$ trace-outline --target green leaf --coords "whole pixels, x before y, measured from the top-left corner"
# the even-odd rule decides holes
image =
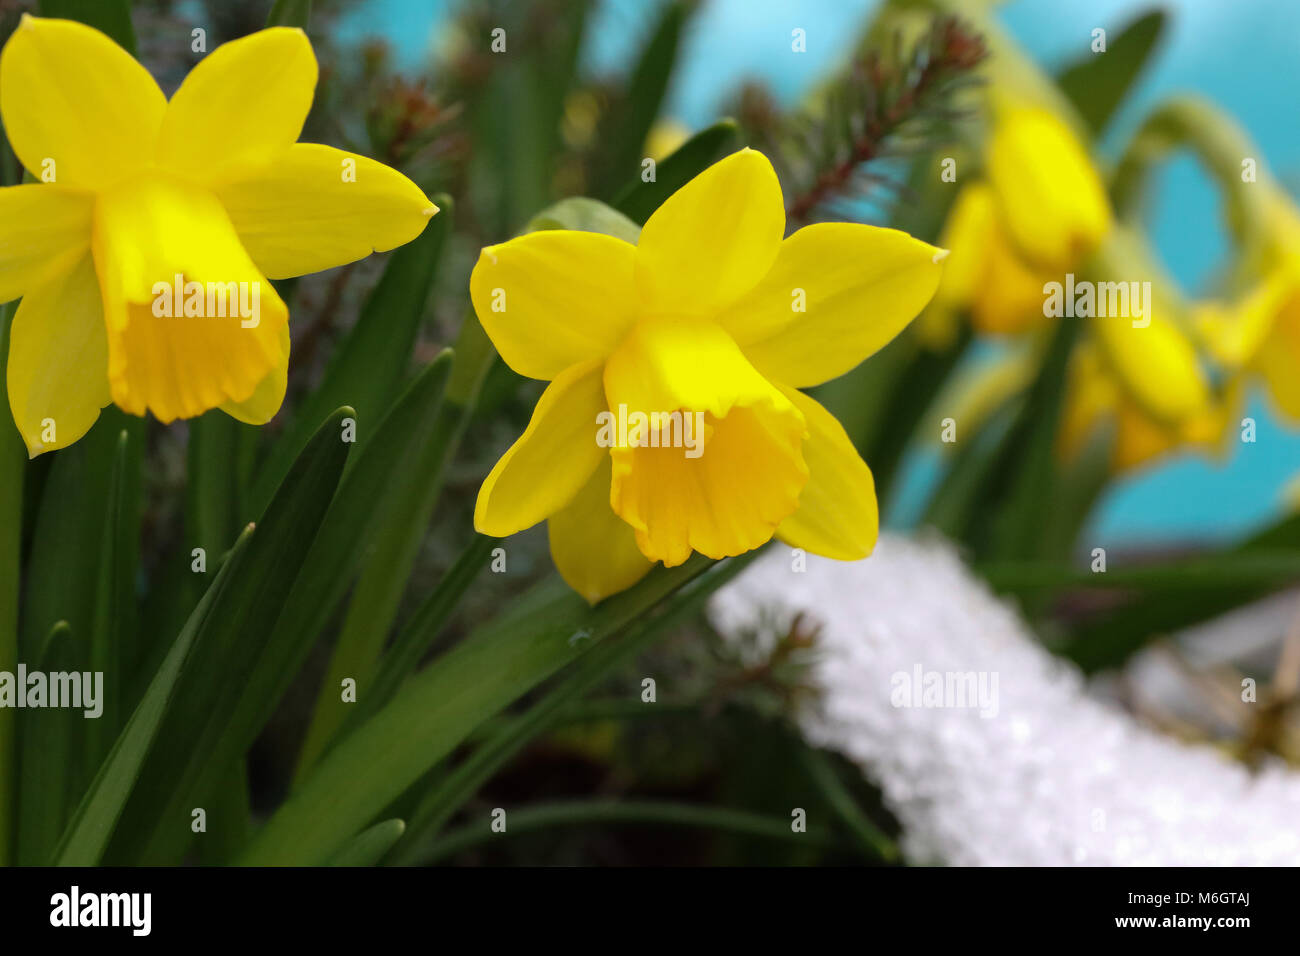
[[[73,722],[84,720],[82,711],[62,708],[25,709],[19,726],[22,745],[22,773],[19,783],[19,800],[24,812],[23,825],[18,834],[17,861],[20,865],[48,865],[76,800],[82,762],[80,728]],[[72,633],[66,622],[57,622],[49,635],[32,670],[45,673],[77,671],[81,650],[74,647]]]
[[[1095,135],[1102,132],[1148,61],[1164,29],[1166,15],[1162,10],[1154,9],[1128,24],[1119,34],[1110,39],[1105,52],[1086,54],[1059,74],[1057,83]]]
[[[613,200],[612,206],[637,223],[644,223],[654,211],[673,193],[734,148],[738,132],[738,126],[735,120],[727,118],[720,121],[696,134],[669,156],[657,164],[654,182],[644,182],[639,177],[631,181]]]
[[[27,462],[26,449],[10,414],[6,411],[0,414],[0,671],[15,672],[19,658],[18,600],[20,589],[25,467]],[[17,779],[18,773],[16,711],[10,708],[0,708],[0,867],[12,862],[17,816]],[[0,307],[0,357],[7,365],[9,329],[17,304],[12,302]]]
[[[386,651],[379,662],[367,693],[359,698],[352,723],[359,722],[379,710],[391,700],[406,679],[416,671],[419,662],[443,629],[468,587],[487,564],[492,549],[500,544],[500,539],[475,534],[472,540]]]
[[[325,748],[353,704],[341,701],[341,681],[354,679],[359,700],[369,695],[374,667],[390,631],[441,488],[443,474],[466,422],[460,407],[442,401],[453,361],[452,353],[446,351],[427,370],[377,430],[373,457],[369,447],[362,450],[359,461],[364,461],[371,478],[383,477],[384,485],[371,501],[355,501],[352,506],[370,512],[365,539],[336,543],[357,552],[361,572],[316,703],[314,714],[300,756],[296,778],[301,776]]]
[[[100,717],[90,722],[87,733],[85,757],[87,776],[93,774],[107,753],[119,730],[123,680],[127,665],[121,630],[127,607],[134,603],[134,565],[123,552],[127,536],[136,533],[135,525],[128,526],[129,510],[126,500],[130,445],[129,432],[121,430],[109,485],[107,506],[99,555],[98,577],[90,635],[89,671],[104,674],[103,710]]]
[[[389,705],[342,739],[321,761],[266,825],[240,861],[243,865],[323,863],[337,850],[345,834],[360,829],[489,718],[602,640],[644,615],[669,594],[704,571],[712,563],[698,555],[677,568],[656,568],[640,584],[591,608],[575,594],[541,586],[517,605],[514,612],[501,615],[410,679]]]
[[[325,864],[332,867],[365,867],[377,865],[405,832],[405,823],[400,819],[392,819],[380,823],[364,831],[347,843]]]
[[[683,25],[692,8],[685,2],[673,2],[664,7],[658,23],[641,53],[629,79],[626,98],[616,110],[606,112],[596,138],[603,146],[597,154],[597,167],[593,172],[594,194],[608,195],[631,177],[640,173],[644,147],[651,129],[659,114],[677,59]]]
[[[182,670],[199,635],[219,625],[221,607],[243,565],[244,550],[252,533],[251,527],[238,539],[232,556],[193,612],[87,791],[65,832],[55,856],[55,864],[90,866],[98,864],[141,772],[142,767],[157,735],[165,713],[177,689]]]
[[[258,515],[320,422],[335,408],[347,404],[356,410],[358,443],[362,448],[409,378],[411,357],[452,221],[454,202],[441,193],[432,199],[440,209],[417,239],[393,251],[380,280],[366,302],[356,323],[337,347],[318,387],[305,396],[288,427],[272,448],[255,481],[249,505],[249,517]]]
[[[39,8],[41,16],[79,21],[95,28],[106,34],[135,57],[137,50],[136,39],[131,20],[129,0],[40,0]]]
[[[267,27],[284,26],[306,29],[309,22],[312,5],[312,0],[275,0],[267,20]]]
[[[595,199],[584,197],[573,197],[561,200],[536,215],[527,225],[526,232],[560,229],[596,232],[622,239],[635,245],[640,235],[640,227],[620,212]]]
[[[833,850],[842,846],[833,833],[824,827],[811,826],[804,832],[793,832],[789,818],[724,808],[658,801],[615,799],[596,799],[549,802],[509,811],[506,835],[515,836],[559,826],[578,826],[586,829],[603,824],[646,825],[696,828],[716,832],[795,843],[799,846]],[[492,831],[488,820],[484,820],[451,833],[438,846],[435,859],[446,858],[500,836]]]
[[[998,556],[1010,558],[1049,558],[1053,542],[1050,535],[1054,499],[1060,487],[1057,445],[1064,405],[1070,355],[1080,332],[1081,322],[1077,317],[1068,317],[1058,321],[1039,372],[1027,395],[1021,418],[1013,428],[993,484],[998,504],[991,530],[991,547]]]
[[[1088,673],[1119,665],[1154,637],[1197,624],[1261,598],[1300,577],[1294,556],[1300,553],[1300,515],[1293,515],[1263,530],[1230,549],[1201,560],[1199,572],[1195,566],[1174,571],[1174,579],[1183,578],[1180,586],[1170,588],[1167,574],[1158,569],[1146,573],[1156,578],[1141,582],[1153,588],[1138,599],[1077,629],[1060,650]],[[1112,563],[1104,576],[1117,573]]]
[[[822,793],[828,805],[834,810],[869,858],[887,862],[895,862],[900,855],[896,844],[873,823],[862,810],[839,776],[827,753],[809,746],[803,750],[804,763],[810,777]]]
[[[137,858],[148,863],[176,863],[192,836],[188,819],[192,807],[206,806],[216,783],[243,755],[279,698],[268,696],[294,676],[286,658],[295,641],[274,628],[297,588],[301,570],[336,490],[351,445],[343,439],[342,421],[355,413],[344,406],[326,420],[296,462],[257,527],[241,569],[194,648],[167,711],[164,732],[149,757],[114,844],[112,858]]]
[[[569,709],[620,664],[631,659],[666,632],[699,611],[707,597],[746,568],[761,552],[757,549],[716,566],[669,598],[662,613],[634,624],[627,632],[600,644],[576,662],[559,683],[521,715],[506,720],[470,756],[425,793],[413,812],[408,836],[395,861],[405,865],[422,862],[434,853],[438,834],[459,808],[528,744],[569,716]]]

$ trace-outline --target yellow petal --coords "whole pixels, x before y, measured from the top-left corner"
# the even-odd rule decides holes
[[[633,270],[635,246],[603,234],[564,230],[546,230],[521,236],[503,244],[484,248],[470,277],[470,293],[478,318],[505,362],[521,376],[551,380],[569,366],[608,356],[634,322],[637,306]]]
[[[579,491],[565,507],[551,516],[547,524],[551,555],[559,573],[569,585],[591,604],[634,585],[654,566],[638,549],[632,529],[614,513],[609,504],[611,469],[608,455],[602,461]]]
[[[1152,310],[1147,327],[1133,327],[1131,319],[1124,317],[1097,318],[1088,320],[1107,362],[1129,396],[1141,406],[1147,415],[1168,424],[1199,414],[1206,408],[1209,400],[1208,384],[1191,341],[1175,322],[1167,316],[1157,296],[1156,301],[1147,305]]]
[[[999,229],[993,229],[987,238],[986,271],[983,281],[976,293],[971,313],[972,326],[987,334],[1020,335],[1045,323],[1044,273],[1023,260]]]
[[[419,236],[437,209],[417,185],[398,171],[362,156],[318,144],[293,144],[250,177],[217,186],[214,191],[225,208],[251,258],[265,275],[277,280],[324,270],[401,246]]]
[[[1046,109],[1015,107],[1006,109],[997,117],[988,150],[987,173],[997,200],[1001,220],[1020,251],[1039,266],[1054,270],[1066,270],[1093,250],[1111,226],[1111,213],[1104,187],[1082,143],[1062,120]]]
[[[37,18],[25,15],[0,54],[0,111],[7,135],[21,163],[39,180],[80,187],[99,188],[111,185],[148,164],[167,102],[154,80],[132,56],[101,32],[74,21]]]
[[[797,509],[778,526],[776,535],[791,546],[839,560],[857,560],[868,556],[874,548],[878,535],[878,508],[872,474],[838,421],[815,400],[794,389],[782,387],[782,391],[802,413],[807,423],[808,435],[801,447],[810,476],[800,495]]]
[[[892,340],[919,312],[932,297],[938,285],[945,253],[900,231],[852,223],[822,223],[803,228],[782,243],[774,265],[758,285],[723,313],[718,322],[733,336],[751,363],[769,379],[798,387],[810,387],[845,373]]]
[[[22,296],[26,289],[39,286],[55,275],[64,274],[85,255],[89,245],[93,195],[53,184],[26,184],[0,189],[0,303]]]
[[[1254,365],[1268,384],[1272,398],[1281,413],[1292,422],[1300,424],[1300,303],[1293,302],[1290,308],[1279,315],[1269,336],[1255,357]]]
[[[1152,419],[1136,403],[1121,401],[1117,408],[1117,428],[1113,467],[1118,472],[1128,472],[1153,462],[1178,448],[1181,443],[1178,432]]]
[[[107,375],[107,341],[99,290],[91,257],[87,253],[71,270],[29,290],[19,305],[12,324],[7,371],[8,396],[13,417],[31,456],[70,445],[88,431],[110,399]]]
[[[276,27],[260,31],[217,47],[194,67],[169,102],[158,134],[158,165],[199,183],[214,184],[246,174],[249,168],[272,161],[299,136],[312,102],[319,71],[308,37],[298,28]]]
[[[601,362],[592,360],[563,371],[543,392],[525,432],[499,460],[481,486],[475,509],[475,528],[481,533],[502,538],[537,524],[570,502],[608,452],[597,443],[597,417],[605,408]]]
[[[259,382],[251,396],[243,401],[223,403],[220,407],[222,411],[241,422],[252,425],[262,425],[273,419],[282,406],[287,387],[288,367],[290,351],[290,335],[287,321],[282,327],[280,338],[281,356],[274,368]]]
[[[674,566],[683,563],[694,549],[714,558],[738,554],[761,545],[795,508],[809,472],[798,450],[806,429],[800,411],[747,362],[734,342],[716,325],[691,318],[641,322],[609,360],[605,369],[605,390],[610,410],[629,420],[628,435],[614,435],[611,504],[618,515],[636,530],[638,546],[647,557]],[[635,416],[674,415],[657,431],[634,430]]]
[[[649,312],[709,316],[741,296],[761,280],[776,259],[786,223],[781,188],[770,162],[760,153],[746,148],[710,166],[669,197],[645,224],[636,249],[636,281]]]
[[[92,245],[109,332],[109,379],[115,403],[130,414],[143,415],[148,409],[163,422],[196,416],[211,408],[248,401],[257,387],[282,360],[286,307],[246,254],[220,204],[209,192],[159,179],[137,181],[102,195],[97,204]],[[174,289],[179,275],[183,304],[193,301],[201,315],[176,314]],[[192,289],[200,294],[192,301],[189,294]]]

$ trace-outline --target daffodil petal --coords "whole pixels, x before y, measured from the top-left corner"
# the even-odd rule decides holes
[[[756,287],[723,313],[718,323],[732,334],[751,363],[770,379],[799,387],[810,387],[845,373],[892,340],[933,297],[941,276],[944,252],[900,231],[853,223],[824,223],[804,227],[783,242],[773,267]]]
[[[102,195],[96,207],[92,244],[109,335],[108,375],[114,402],[130,414],[143,415],[147,409],[163,422],[197,416],[208,409],[246,401],[282,359],[287,309],[240,245],[233,228],[215,197],[197,188],[151,178]],[[198,292],[197,314],[178,314],[191,299],[190,290]]]
[[[88,188],[108,187],[142,168],[151,157],[167,102],[151,75],[126,51],[100,31],[73,21],[24,16],[0,54],[0,111],[10,143],[25,168],[41,181]]]
[[[613,464],[610,501],[616,513],[636,530],[638,546],[647,557],[673,567],[685,561],[693,549],[716,559],[750,550],[767,541],[779,523],[793,511],[809,473],[798,450],[806,427],[796,407],[747,362],[737,346],[717,325],[692,319],[647,321],[638,325],[605,365],[605,393],[611,410],[629,421],[628,436],[616,435],[611,453]],[[679,418],[654,436],[634,428],[637,416],[674,415]]]
[[[0,303],[22,296],[26,289],[38,287],[54,275],[64,274],[83,257],[89,246],[90,226],[94,200],[91,194],[51,184],[26,184],[0,189]]]
[[[418,237],[437,209],[420,188],[401,173],[366,157],[319,144],[293,144],[249,177],[214,187],[251,258],[268,278],[279,279],[321,271],[400,246]]]
[[[545,230],[521,236],[500,245],[484,248],[471,274],[470,291],[477,316],[504,361],[520,375],[549,381],[571,366],[609,355],[635,320],[636,295],[633,275],[635,246],[603,234],[564,230]]]
[[[636,274],[638,286],[648,311],[684,315],[711,315],[755,286],[777,259],[785,226],[783,199],[778,179],[766,156],[747,148],[710,166],[672,195],[647,220],[637,245]]]
[[[1208,384],[1191,341],[1172,320],[1164,316],[1158,302],[1147,306],[1155,313],[1150,315],[1145,326],[1133,327],[1132,320],[1123,316],[1091,319],[1091,327],[1106,359],[1128,394],[1152,417],[1164,423],[1173,423],[1203,412],[1209,401]]]
[[[1272,398],[1280,411],[1291,422],[1300,423],[1300,302],[1278,316],[1273,330],[1265,344],[1260,348],[1254,361],[1254,365],[1268,384]]]
[[[777,537],[791,546],[839,560],[857,560],[868,556],[874,548],[878,535],[878,507],[872,474],[838,421],[818,402],[795,389],[783,387],[782,391],[802,413],[807,423],[808,435],[802,445],[802,453],[809,472],[808,480],[801,493],[797,509],[780,523],[776,531]]]
[[[229,401],[220,406],[221,410],[237,420],[249,425],[262,425],[273,419],[282,406],[287,387],[288,367],[290,348],[290,334],[287,321],[281,328],[281,357],[272,370],[259,382],[251,396],[243,401]]]
[[[7,372],[7,386],[11,411],[31,457],[72,444],[91,428],[103,407],[111,402],[107,376],[108,348],[99,290],[91,256],[86,253],[72,269],[29,290],[19,305],[11,327]]]
[[[608,457],[608,451],[597,444],[598,416],[606,408],[600,362],[593,361],[574,366],[559,375],[543,392],[525,432],[499,460],[481,486],[475,509],[475,528],[481,533],[502,538],[537,524],[565,506],[583,486],[602,459]]]
[[[604,456],[601,462],[578,492],[564,508],[550,516],[548,526],[550,551],[557,569],[565,582],[591,604],[634,585],[652,569],[653,563],[638,550],[633,530],[614,513],[609,504],[611,469],[608,456]]]
[[[1019,251],[1039,265],[1054,270],[1065,270],[1095,248],[1110,228],[1112,217],[1104,186],[1082,143],[1069,127],[1049,110],[1036,107],[1012,107],[998,115],[988,150],[987,171],[1003,222]]]
[[[305,34],[298,28],[276,27],[260,31],[217,47],[193,68],[169,102],[158,134],[158,165],[203,184],[215,184],[246,175],[250,168],[276,160],[285,148],[297,140],[311,106],[318,75],[317,59]]]

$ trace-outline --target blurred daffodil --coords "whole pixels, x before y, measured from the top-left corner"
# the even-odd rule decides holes
[[[312,101],[318,69],[310,43],[299,29],[271,28],[221,46],[201,60],[169,102],[143,67],[103,33],[75,22],[25,16],[0,54],[0,116],[16,155],[37,182],[0,189],[0,302],[23,296],[12,326],[7,382],[11,410],[31,455],[66,446],[85,433],[110,401],[135,416],[150,412],[165,422],[219,408],[241,421],[260,424],[274,416],[284,397],[289,347],[286,307],[268,281],[319,271],[406,243],[418,235],[436,209],[415,183],[385,165],[326,146],[296,142]]]
[[[1251,272],[1260,277],[1240,298],[1230,302],[1208,303],[1199,310],[1197,327],[1212,355],[1231,372],[1257,376],[1265,383],[1280,413],[1292,423],[1300,423],[1300,316],[1300,217],[1289,199],[1279,193],[1267,203],[1265,237],[1261,247],[1246,258]]]
[[[1222,455],[1234,410],[1240,406],[1241,392],[1231,387],[1219,399],[1206,402],[1190,415],[1172,418],[1159,418],[1125,385],[1125,381],[1108,363],[1101,348],[1094,342],[1085,341],[1072,354],[1059,446],[1062,456],[1069,461],[1076,460],[1099,425],[1109,423],[1114,430],[1110,467],[1114,473],[1127,472],[1155,462],[1173,453],[1192,447]]]
[[[968,309],[975,329],[992,334],[1018,334],[1043,323],[1044,283],[1061,280],[1064,273],[1080,266],[1108,233],[1112,219],[1104,187],[1083,145],[1065,122],[1045,108],[1000,102],[993,111],[993,129],[984,153],[985,179],[963,187],[955,199],[940,241],[952,254],[934,302],[919,326],[926,340],[938,346],[952,337],[958,314]]]
[[[565,230],[537,231],[484,250],[470,280],[475,312],[506,363],[522,375],[550,381],[523,436],[502,457],[480,489],[474,523],[481,532],[502,537],[549,519],[550,550],[564,579],[591,603],[632,585],[657,562],[678,566],[696,551],[716,559],[754,549],[775,536],[793,546],[840,559],[861,559],[875,546],[878,518],[872,476],[836,419],[800,390],[841,375],[891,340],[930,299],[940,279],[942,251],[894,230],[847,223],[813,224],[784,239],[784,202],[774,170],[763,154],[745,149],[708,168],[669,198],[647,221],[636,245],[607,235]],[[649,417],[650,426],[600,437],[602,416]],[[669,439],[674,413],[684,425],[699,421],[695,450]]]

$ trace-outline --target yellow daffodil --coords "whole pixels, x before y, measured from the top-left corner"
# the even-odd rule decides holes
[[[1204,338],[1209,351],[1231,372],[1256,375],[1265,383],[1279,412],[1292,423],[1300,423],[1300,294],[1300,216],[1286,197],[1279,195],[1268,201],[1265,247],[1247,260],[1253,273],[1262,276],[1242,297],[1229,303],[1207,303],[1199,312],[1198,330]]]
[[[1187,447],[1223,455],[1233,413],[1240,408],[1242,392],[1232,384],[1215,400],[1208,399],[1191,414],[1163,419],[1152,413],[1149,407],[1125,386],[1125,381],[1112,367],[1095,341],[1084,341],[1072,354],[1059,445],[1062,458],[1073,461],[1083,449],[1095,428],[1102,422],[1111,422],[1115,430],[1111,458],[1111,471],[1121,473],[1137,469]]]
[[[934,302],[920,325],[926,341],[938,346],[951,338],[957,313],[969,309],[974,328],[990,334],[1018,334],[1043,323],[1044,284],[1080,266],[1108,233],[1112,219],[1104,188],[1085,148],[1066,123],[1044,108],[1000,103],[994,111],[993,130],[984,154],[985,179],[963,187],[956,198],[939,242],[953,252]]]
[[[479,319],[507,364],[522,375],[550,381],[524,434],[497,463],[480,490],[474,519],[479,532],[503,537],[548,519],[552,555],[564,579],[591,603],[634,584],[656,562],[678,566],[696,551],[716,559],[749,551],[775,536],[794,547],[845,560],[865,557],[875,545],[878,518],[872,476],[840,425],[822,406],[799,390],[843,374],[892,339],[931,298],[940,278],[942,251],[894,230],[841,222],[811,225],[784,239],[784,199],[770,162],[759,152],[744,149],[707,169],[670,197],[647,221],[636,244],[602,234],[558,230],[534,232],[483,250],[471,278],[471,295]],[[633,421],[644,415],[640,427],[609,427],[610,420]]]
[[[222,45],[198,63],[169,102],[146,70],[104,34],[76,22],[25,16],[0,54],[0,116],[15,153],[36,182],[0,189],[0,302],[23,296],[12,325],[7,381],[11,410],[31,455],[68,445],[85,433],[110,401],[132,415],[151,413],[165,422],[219,408],[241,421],[260,424],[274,416],[284,397],[289,346],[286,308],[268,281],[318,271],[404,244],[419,235],[436,208],[415,184],[386,165],[326,146],[296,142],[314,95],[318,69],[310,43],[300,29],[274,28]]]

